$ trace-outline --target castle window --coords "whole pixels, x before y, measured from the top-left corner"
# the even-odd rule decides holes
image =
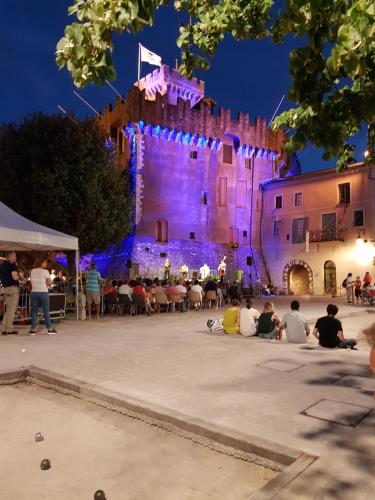
[[[224,143],[223,148],[223,162],[228,164],[232,164],[232,149],[233,149],[231,145],[225,145]]]
[[[305,242],[306,238],[306,233],[308,225],[308,217],[303,217],[305,218],[301,218],[293,219],[292,226],[292,243],[301,243]]]
[[[206,205],[207,205],[207,192],[202,190],[201,193],[201,204]]]
[[[239,180],[238,182],[237,180],[236,195],[236,206],[239,208],[246,208],[247,206],[247,184],[246,180]]]
[[[227,178],[225,177],[219,177],[218,180],[218,205],[221,207],[226,207],[227,205]]]
[[[281,209],[282,207],[282,195],[279,195],[275,197],[275,209]]]
[[[299,193],[295,193],[295,206],[297,207],[302,206],[303,202],[303,197],[301,192]]]
[[[192,240],[196,239],[195,238],[195,232],[190,232],[189,238]]]
[[[245,168],[249,170],[251,170],[251,159],[249,158],[245,158]]]
[[[238,245],[239,241],[239,229],[235,227],[230,227],[229,230],[229,244],[232,245]]]
[[[364,211],[362,210],[355,210],[354,213],[353,225],[356,227],[363,227],[364,225]]]
[[[339,204],[349,204],[350,202],[350,184],[348,181],[347,183],[343,183],[338,185],[339,193]]]
[[[166,220],[160,219],[156,221],[156,241],[159,242],[167,242],[168,240],[168,223]]]
[[[247,232],[245,229],[243,232],[243,237],[246,238],[247,238],[248,233]]]
[[[194,151],[190,151],[190,158],[193,159],[197,159],[197,152],[195,149]]]
[[[276,236],[280,236],[281,226],[281,221],[274,221],[273,226],[273,235]]]

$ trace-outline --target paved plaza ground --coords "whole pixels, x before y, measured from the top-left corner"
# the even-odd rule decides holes
[[[279,445],[288,446],[319,458],[275,498],[290,499],[335,498],[357,500],[373,499],[375,488],[375,402],[372,397],[375,387],[375,380],[368,372],[369,347],[360,334],[359,351],[328,350],[317,347],[316,339],[311,338],[306,346],[249,338],[210,335],[206,327],[208,317],[220,317],[223,311],[214,309],[184,313],[164,313],[150,317],[106,317],[100,321],[94,320],[81,322],[66,320],[58,325],[59,334],[51,338],[44,334],[33,337],[26,335],[27,327],[21,329],[21,336],[0,337],[0,370],[32,365],[103,387],[132,398],[161,407],[165,410],[199,418],[204,422],[265,439],[274,444],[275,450]],[[349,306],[336,298],[346,337],[357,337],[361,329],[375,321],[375,315],[361,306]],[[312,324],[319,316],[324,315],[328,299],[301,299],[302,311]],[[277,297],[274,301],[280,316],[289,309],[290,297]],[[254,302],[259,307],[266,301],[260,299]]]

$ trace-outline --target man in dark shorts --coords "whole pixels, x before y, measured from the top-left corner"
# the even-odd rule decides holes
[[[357,342],[355,339],[345,339],[341,322],[337,319],[335,317],[338,312],[338,307],[334,304],[329,304],[327,307],[327,316],[319,318],[315,326],[313,334],[318,340],[320,346],[328,348],[349,348],[353,349]]]

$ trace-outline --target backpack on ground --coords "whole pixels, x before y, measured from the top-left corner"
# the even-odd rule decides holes
[[[345,288],[347,288],[347,278],[345,278],[342,283],[342,287]]]

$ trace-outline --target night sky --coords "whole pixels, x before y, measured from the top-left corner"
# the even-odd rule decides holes
[[[1,91],[0,122],[19,121],[23,116],[36,111],[56,113],[58,104],[80,116],[92,114],[79,99],[73,95],[74,86],[67,70],[59,71],[55,63],[55,49],[57,41],[63,36],[64,27],[74,19],[67,15],[67,8],[74,0],[0,0],[0,40],[1,44],[0,61]],[[287,94],[290,80],[288,72],[289,51],[300,42],[294,38],[282,45],[274,45],[267,41],[255,42],[236,42],[228,37],[220,46],[208,72],[194,74],[206,82],[206,95],[212,97],[217,103],[235,114],[239,111],[249,113],[252,121],[258,116],[264,116],[269,122],[283,94]],[[137,37],[126,34],[116,38],[114,56],[117,78],[113,84],[124,96],[137,78],[138,41],[161,56],[163,63],[173,67],[180,53],[175,42],[181,17],[170,8],[159,9],[154,28],[147,28]],[[99,111],[116,97],[111,88],[90,85],[79,93]],[[320,150],[310,147],[298,154],[304,171],[316,170],[334,165],[335,161],[323,162]],[[357,161],[362,160],[367,138],[363,133],[351,141],[357,145]],[[142,67],[142,76],[156,68],[144,63]],[[286,97],[280,111],[288,109],[289,103]]]

